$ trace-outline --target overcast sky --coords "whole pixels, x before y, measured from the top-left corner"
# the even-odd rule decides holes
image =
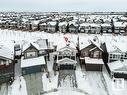
[[[127,0],[0,0],[0,11],[40,11],[44,12],[49,11],[79,11],[86,12],[97,11],[95,12],[100,11],[127,11]]]

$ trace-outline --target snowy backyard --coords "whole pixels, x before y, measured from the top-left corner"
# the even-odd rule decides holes
[[[47,76],[47,72],[45,71],[42,73],[33,74],[29,75],[22,76],[21,74],[20,65],[16,65],[15,68],[15,78],[14,82],[10,85],[8,84],[4,84],[0,86],[0,95],[127,95],[127,80],[124,80],[124,89],[113,89],[113,85],[112,84],[113,82],[106,69],[104,65],[103,67],[103,71],[102,72],[96,71],[86,71],[84,66],[81,67],[79,61],[77,61],[76,68],[76,70],[66,70],[54,71],[53,68],[54,59],[53,59],[55,52],[51,53],[50,54],[50,59],[49,61],[47,60],[48,77]],[[102,34],[104,35],[96,34],[82,34],[84,33],[78,34],[70,34],[56,33],[52,34],[43,32],[26,32],[11,30],[0,30],[0,36],[1,34],[0,40],[0,44],[6,46],[11,49],[14,44],[18,44],[22,45],[25,41],[33,42],[38,39],[40,38],[44,39],[48,39],[52,44],[50,45],[57,45],[59,41],[64,39],[63,38],[64,36],[68,37],[71,43],[72,42],[76,47],[78,37],[80,37],[80,39],[84,40],[87,38],[91,39],[92,38],[96,35],[102,42],[105,41],[111,41],[112,39],[116,40],[117,39],[122,39],[123,43],[126,40],[123,40],[123,38],[127,40],[126,36],[117,35],[119,36],[114,36],[111,34]],[[18,60],[18,64],[20,64],[20,60]]]

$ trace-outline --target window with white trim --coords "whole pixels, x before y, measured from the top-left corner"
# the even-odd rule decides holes
[[[28,52],[27,55],[27,57],[35,57],[36,55],[36,53],[34,52]]]

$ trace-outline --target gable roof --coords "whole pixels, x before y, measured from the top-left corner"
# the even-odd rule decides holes
[[[74,60],[68,58],[64,58],[60,60],[57,60],[57,63],[60,64],[74,64],[78,63]]]
[[[127,74],[127,64],[126,66],[127,60],[122,61],[118,60],[120,61],[116,61],[109,63],[108,64],[109,67],[112,72],[126,72]]]
[[[90,40],[91,43],[87,46],[82,49],[84,49],[92,45],[95,46],[88,51],[91,51],[95,49],[99,49],[100,51],[104,51],[102,49],[91,41]]]
[[[23,47],[22,52],[26,51],[27,49],[31,47],[31,46],[37,50],[38,50],[36,47],[36,45],[32,43],[26,43]]]
[[[23,52],[31,46],[32,46],[36,49],[39,50],[43,50],[48,48],[48,44],[47,46],[48,42],[45,40],[47,39],[39,39],[34,42],[27,42],[23,44]]]
[[[72,51],[76,51],[76,49],[72,47],[69,46],[65,46],[65,47],[59,49],[58,51],[63,51],[67,50]]]

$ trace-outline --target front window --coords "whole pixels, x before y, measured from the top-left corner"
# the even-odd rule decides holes
[[[99,51],[95,51],[93,55],[94,58],[98,58],[99,56]]]
[[[35,57],[36,57],[36,53],[34,52],[28,52],[27,55],[28,58]]]

